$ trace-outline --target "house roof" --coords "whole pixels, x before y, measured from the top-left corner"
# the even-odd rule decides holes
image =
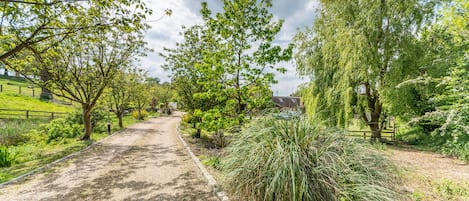
[[[286,108],[295,108],[302,107],[300,97],[284,96],[274,96],[273,95],[272,100],[277,107]]]

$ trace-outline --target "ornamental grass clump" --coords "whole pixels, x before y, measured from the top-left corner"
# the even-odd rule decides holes
[[[394,168],[389,162],[368,144],[345,137],[343,133],[334,130],[322,129],[310,123],[307,119],[299,118],[288,120],[284,120],[272,118],[265,118],[252,123],[238,135],[228,148],[228,154],[223,161],[222,166],[226,180],[224,186],[232,195],[234,199],[247,200],[317,201],[332,200],[396,200],[395,186],[398,179],[393,172]]]

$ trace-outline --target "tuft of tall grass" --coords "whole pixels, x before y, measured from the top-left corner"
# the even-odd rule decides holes
[[[9,151],[8,147],[1,146],[0,149],[0,167],[7,167],[11,166],[11,165],[14,160],[16,156]]]
[[[255,121],[246,127],[235,139],[227,149],[228,154],[222,162],[222,168],[226,179],[224,187],[235,196],[235,199],[244,200],[318,201],[329,200],[374,200],[387,201],[396,200],[397,195],[394,190],[398,179],[393,172],[394,166],[368,144],[347,138],[341,131],[322,129],[310,123],[308,119],[298,118],[287,120],[268,117]]]
[[[28,142],[30,136],[26,135],[30,130],[39,128],[39,126],[48,121],[41,119],[0,119],[0,145],[9,146],[15,146],[24,143]]]

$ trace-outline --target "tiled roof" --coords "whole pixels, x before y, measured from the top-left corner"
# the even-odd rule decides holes
[[[273,96],[272,99],[275,104],[278,107],[285,108],[295,108],[302,107],[300,97],[284,96]]]

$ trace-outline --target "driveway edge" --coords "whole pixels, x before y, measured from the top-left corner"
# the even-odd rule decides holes
[[[199,158],[195,156],[195,155],[191,150],[187,143],[184,140],[180,131],[180,123],[178,123],[177,126],[177,131],[178,137],[187,151],[188,151],[191,158],[200,170],[205,178],[207,179],[208,183],[208,184],[212,190],[221,201],[229,201],[229,199],[227,195],[220,187],[220,186],[214,178],[207,170],[204,165],[200,162]]]
[[[19,182],[27,177],[32,175],[38,173],[42,172],[60,163],[77,156],[82,153],[100,144],[107,139],[122,132],[126,130],[126,128],[121,130],[120,130],[113,133],[98,141],[93,143],[85,148],[78,151],[65,156],[52,162],[21,175],[3,183],[0,183],[0,189],[6,186],[14,183]]]

